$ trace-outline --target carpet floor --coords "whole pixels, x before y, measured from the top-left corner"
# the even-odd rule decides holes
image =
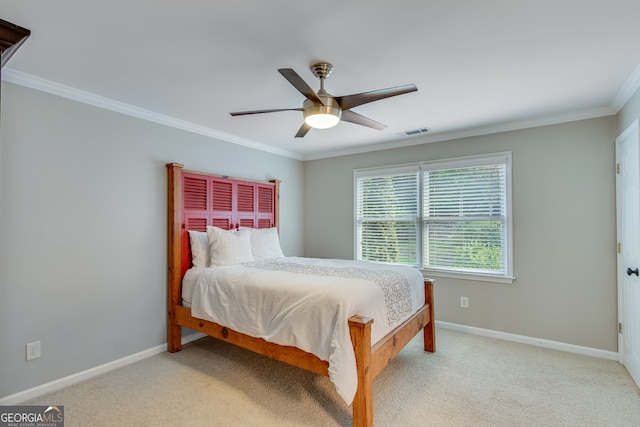
[[[617,362],[462,333],[444,329],[437,329],[437,353],[425,353],[421,347],[421,336],[416,337],[374,381],[374,411],[377,426],[640,426],[640,392],[622,365]],[[65,427],[84,426],[345,426],[351,425],[351,408],[343,403],[327,379],[207,337],[188,344],[178,354],[163,353],[23,403],[29,405],[65,405]]]

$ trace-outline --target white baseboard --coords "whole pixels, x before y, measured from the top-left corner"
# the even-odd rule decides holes
[[[619,356],[617,352],[609,351],[548,340],[508,333],[463,325],[440,321],[436,321],[436,326],[444,329],[448,329],[475,335],[477,335],[530,345],[540,347],[595,357],[605,359],[619,361]]]
[[[125,357],[75,374],[70,375],[27,390],[4,397],[0,398],[0,405],[15,405],[31,399],[78,383],[97,376],[119,368],[167,351],[167,344],[163,344]],[[182,337],[182,345],[206,336],[207,335],[198,332]]]
[[[0,405],[14,405],[83,381],[158,354],[167,351],[167,344],[163,344],[117,360],[26,390],[15,394],[0,398]],[[465,333],[493,338],[562,351],[618,361],[619,357],[617,352],[608,351],[531,337],[451,323],[436,320],[436,326],[444,329],[448,329]],[[207,335],[198,332],[182,337],[182,344],[190,343]]]

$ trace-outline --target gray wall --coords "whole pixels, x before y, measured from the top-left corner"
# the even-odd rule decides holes
[[[0,398],[166,343],[166,162],[180,162],[187,168],[261,180],[282,179],[281,195],[282,246],[286,255],[303,255],[303,162],[231,144],[101,109],[2,81],[2,125],[0,138]],[[42,344],[42,358],[25,363],[25,344],[39,340]]]
[[[516,279],[513,284],[503,284],[442,278],[436,278],[435,292],[437,320],[617,352],[617,318],[616,293],[614,141],[616,136],[616,121],[614,116],[596,119],[448,141],[437,142],[397,149],[305,162],[305,194],[314,196],[305,198],[305,257],[354,257],[354,234],[353,169],[503,151],[513,151],[514,270]],[[459,308],[459,296],[469,297],[469,309]]]
[[[626,103],[622,110],[618,113],[617,118],[617,124],[619,133],[621,133],[634,121],[640,117],[640,89],[635,92],[635,93]]]
[[[436,283],[436,318],[440,320],[617,352],[616,315],[614,140],[617,134],[640,115],[640,92],[635,94],[618,116],[315,161],[302,162],[215,140],[2,82],[2,117],[0,133],[0,393],[0,398],[166,343],[166,162],[179,162],[192,169],[263,180],[281,178],[281,237],[284,254],[351,259],[353,255],[353,168],[357,168],[502,151],[513,151],[515,282],[510,285],[439,278]],[[41,340],[43,357],[25,363],[25,343]],[[457,307],[461,294],[470,298],[469,310]]]

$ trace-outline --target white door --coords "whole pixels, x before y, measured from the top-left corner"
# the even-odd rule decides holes
[[[636,383],[640,385],[640,279],[639,275],[640,261],[640,137],[637,119],[633,124],[622,133],[616,140],[616,187],[618,255],[617,259],[619,336],[618,347],[620,362],[624,364]]]

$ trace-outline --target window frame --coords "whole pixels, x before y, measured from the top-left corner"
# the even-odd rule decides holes
[[[359,237],[358,196],[358,180],[361,178],[392,175],[401,173],[414,172],[418,174],[418,198],[419,208],[416,250],[417,266],[425,276],[434,277],[442,277],[512,284],[514,279],[513,270],[513,235],[512,200],[512,155],[510,151],[425,161],[421,162],[357,169],[353,171],[354,199],[354,258],[359,259],[361,252]],[[424,201],[424,171],[462,168],[487,165],[492,164],[505,164],[505,190],[506,194],[505,205],[505,231],[506,235],[504,241],[505,270],[504,274],[498,274],[460,271],[443,268],[423,268],[423,232],[425,220],[423,211]]]

